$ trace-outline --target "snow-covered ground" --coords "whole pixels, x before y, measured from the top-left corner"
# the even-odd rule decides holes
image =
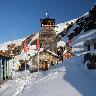
[[[96,77],[93,75],[91,74],[94,72],[91,72],[87,69],[80,65],[83,65],[83,56],[77,56],[67,60],[64,60],[64,62],[53,66],[47,71],[40,72],[39,75],[36,73],[31,74],[28,72],[25,81],[24,74],[23,72],[21,75],[21,76],[14,80],[11,80],[7,82],[3,85],[1,86],[0,91],[0,96],[96,96]]]
[[[35,85],[34,85],[31,83],[28,88],[29,89],[24,90],[20,96],[96,96],[95,87],[96,89],[96,84],[95,82],[96,78],[92,77],[91,75],[86,73],[86,71],[82,70],[80,64],[82,61],[83,64],[82,58],[81,60],[82,56],[81,56],[80,58],[76,57],[72,59],[68,60],[66,60],[62,63],[60,65],[56,65],[55,67],[50,69],[48,72],[44,72],[45,76],[46,77],[42,77],[44,78],[35,83]]]

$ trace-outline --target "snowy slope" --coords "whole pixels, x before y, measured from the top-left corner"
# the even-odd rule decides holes
[[[77,56],[79,57],[75,57],[68,60],[65,60],[63,63],[55,65],[56,66],[52,66],[50,70],[42,72],[42,73],[43,74],[39,73],[39,78],[37,73],[37,77],[36,74],[29,75],[29,77],[27,79],[26,83],[22,83],[20,84],[18,89],[20,89],[16,91],[13,96],[92,96],[96,96],[96,91],[95,93],[96,86],[96,82],[95,84],[96,78],[92,77],[89,73],[87,75],[86,71],[84,71],[82,70],[80,65],[81,63],[83,64],[82,56]],[[19,83],[22,81],[23,82],[25,81],[23,80],[22,79]],[[17,95],[16,94],[17,92]]]
[[[56,25],[57,27],[56,26],[54,30],[56,31],[56,34],[58,34],[62,32],[62,30],[63,32],[65,28],[66,30],[69,23],[70,25],[72,21],[73,23],[78,19],[75,19],[62,23]]]
[[[78,18],[84,17],[88,17],[89,16],[89,12],[86,13],[80,17],[76,18],[77,19],[70,20],[66,22],[62,23],[60,23],[56,25],[57,27],[56,26],[54,30],[56,31],[56,34],[58,34],[64,31],[64,29],[67,29],[67,26],[72,23],[73,23],[73,26],[69,29],[68,34],[72,32],[74,28],[75,28],[79,25],[76,25],[76,20],[77,22]]]
[[[22,45],[21,44],[23,40],[24,42],[25,38],[21,38],[23,39],[20,39],[12,41],[5,42],[1,44],[0,45],[0,50],[8,50],[7,48],[7,44],[8,45],[13,43],[17,45],[16,46]]]
[[[79,35],[73,37],[72,42],[72,51],[75,55],[79,55],[83,53],[84,51],[84,46],[83,45],[86,40],[90,40],[91,39],[96,38],[96,29],[92,29],[94,30],[91,30],[84,32],[84,30],[81,31]],[[61,44],[58,42],[59,47],[61,45],[62,47],[63,43],[68,43],[69,42],[68,37],[69,34],[70,36],[70,33],[74,33],[74,29],[77,27],[79,27],[78,23],[77,25],[76,22],[77,20],[82,18],[83,16],[85,18],[89,16],[89,12],[88,12],[86,13],[80,17],[79,17],[76,19],[74,19],[64,23],[57,24],[58,27],[55,28],[55,30],[57,33],[55,34],[59,34],[63,32],[64,30],[65,29],[66,29],[68,25],[65,24],[67,23],[71,24],[71,22],[73,22],[73,26],[70,28],[69,29],[67,32],[67,33],[63,38],[62,36],[60,42],[62,42],[62,44]]]
[[[22,78],[22,76],[16,79],[15,82],[11,81],[12,82],[6,82],[7,87],[3,86],[0,89],[0,94],[2,93],[2,95],[0,95],[1,96],[6,96],[7,93],[7,96],[96,96],[96,85],[95,80],[96,82],[96,77],[94,77],[89,74],[90,72],[83,71],[81,68],[81,63],[83,66],[83,56],[77,56],[72,58],[71,58],[67,60],[64,60],[64,62],[53,66],[47,71],[40,72],[38,76],[38,73],[28,74],[27,75],[26,80],[25,82],[24,74],[20,74],[24,76]],[[3,90],[4,93],[3,94],[2,91]],[[4,90],[5,90],[7,91],[4,92]],[[15,83],[15,87],[14,85]]]

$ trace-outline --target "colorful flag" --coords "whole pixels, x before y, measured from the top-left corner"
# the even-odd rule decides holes
[[[72,47],[72,39],[70,40],[68,45],[71,47]]]
[[[37,38],[36,47],[37,50],[40,50],[40,40],[41,39]]]
[[[27,45],[27,40],[25,38],[24,43],[24,50],[25,52],[29,51],[28,44]]]

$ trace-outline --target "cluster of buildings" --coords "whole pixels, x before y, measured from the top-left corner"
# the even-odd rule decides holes
[[[40,34],[36,37],[38,37],[40,41],[38,42],[40,45],[40,47],[38,51],[39,51],[39,69],[42,70],[48,70],[48,69],[51,65],[58,64],[61,60],[69,58],[73,56],[74,55],[70,52],[72,51],[66,51],[66,53],[64,53],[64,50],[68,49],[68,45],[65,49],[66,44],[62,46],[62,45],[57,47],[58,42],[60,42],[60,38],[59,35],[57,35],[54,29],[54,28],[58,26],[55,26],[55,19],[49,18],[51,17],[45,17],[47,18],[43,18],[40,20],[41,26],[40,32],[37,34]],[[13,72],[14,70],[14,66],[16,70],[20,70],[19,69],[23,70],[25,66],[25,64],[26,62],[28,63],[29,61],[28,60],[25,62],[25,61],[21,59],[19,63],[23,63],[21,64],[16,64],[14,65],[12,61],[13,57],[7,54],[7,56],[5,55],[0,55],[0,80],[12,79]],[[11,44],[8,48],[14,53],[11,54],[20,55],[23,49],[23,43],[22,41],[21,46],[17,47],[13,44],[11,47]],[[38,52],[36,52],[35,55],[31,56],[29,56],[30,58],[29,60],[33,59],[32,60],[33,66],[37,66],[38,68]],[[32,35],[30,38],[30,36],[26,39],[28,43],[29,45],[30,41],[32,41],[31,44],[32,46],[37,44],[37,38],[35,38],[35,34],[32,38]],[[17,52],[16,50],[17,48]],[[30,55],[29,53],[28,55]],[[11,63],[10,61],[11,59]]]

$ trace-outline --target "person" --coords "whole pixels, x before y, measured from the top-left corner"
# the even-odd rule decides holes
[[[12,79],[15,79],[15,73],[14,66],[13,64],[12,73]]]

